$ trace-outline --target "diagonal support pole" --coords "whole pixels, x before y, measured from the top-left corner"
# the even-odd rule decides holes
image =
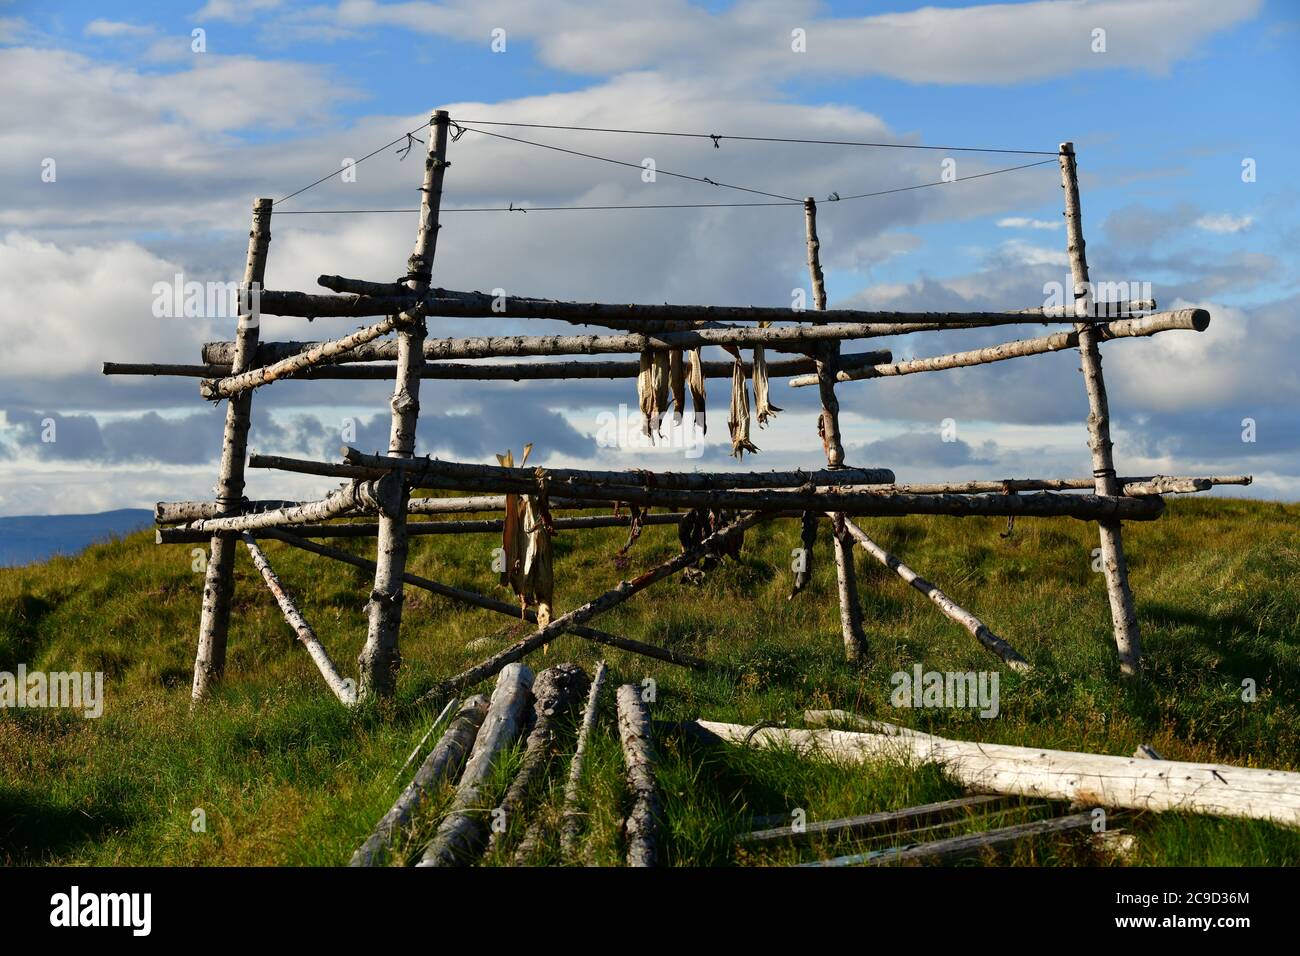
[[[1068,251],[1074,288],[1074,314],[1082,319],[1075,324],[1083,373],[1090,411],[1088,425],[1095,489],[1098,495],[1114,496],[1121,493],[1113,461],[1108,404],[1096,329],[1092,320],[1092,297],[1082,229],[1076,158],[1072,142],[1061,143],[1059,160],[1062,176]],[[1119,518],[1099,518],[1100,548],[1121,671],[1130,676],[1137,673],[1141,657],[1140,631],[1129,581]]]

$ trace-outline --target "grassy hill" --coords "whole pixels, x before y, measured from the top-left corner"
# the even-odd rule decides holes
[[[1028,677],[1001,669],[1001,713],[988,721],[970,711],[893,709],[889,676],[918,662],[933,670],[991,670],[1000,663],[893,574],[859,552],[859,582],[871,652],[869,665],[854,669],[841,659],[833,565],[822,527],[813,585],[788,602],[790,553],[797,545],[797,522],[781,521],[748,532],[742,561],[721,566],[701,586],[667,581],[593,622],[603,629],[689,651],[726,666],[704,675],[564,637],[528,663],[609,659],[612,685],[653,676],[659,688],[653,716],[797,724],[805,707],[842,708],[954,737],[1126,755],[1145,741],[1170,758],[1300,770],[1300,505],[1204,499],[1172,501],[1160,520],[1124,526],[1148,665],[1143,681],[1120,681],[1102,578],[1091,570],[1095,527],[1066,519],[1021,521],[1005,540],[1002,519],[864,519],[865,530],[974,612],[1038,666]],[[460,669],[525,633],[509,619],[408,589],[402,647],[405,662],[397,702],[348,714],[331,697],[242,552],[226,684],[211,704],[190,715],[189,686],[202,583],[188,546],[154,546],[151,534],[138,534],[40,565],[0,570],[0,669],[101,670],[106,674],[106,712],[98,721],[59,711],[7,711],[0,719],[0,862],[14,863],[177,864],[342,864],[397,795],[394,776],[433,715],[409,703],[436,678]],[[850,852],[851,841],[759,854],[738,853],[731,840],[753,816],[805,810],[810,821],[902,807],[960,794],[934,768],[834,766],[782,754],[703,749],[670,737],[662,741],[668,863],[680,865],[783,863]],[[1300,865],[1300,833],[1258,823],[1147,813],[1125,824],[1140,836],[1137,864]],[[268,541],[267,555],[336,660],[349,675],[364,637],[369,574]],[[673,528],[650,527],[634,547],[628,570],[614,566],[624,531],[563,532],[556,540],[557,607],[562,611],[678,550]],[[594,863],[620,862],[621,765],[609,694],[588,765],[589,845]],[[491,571],[494,536],[417,538],[411,570],[448,583],[504,596]],[[1057,837],[1022,846],[1009,861],[1038,864],[1097,863],[1083,841]],[[437,805],[423,818],[416,844],[437,826]],[[194,809],[205,811],[207,831],[191,831]],[[1240,699],[1247,677],[1258,686],[1254,703]],[[368,545],[346,542],[338,546],[368,555]]]

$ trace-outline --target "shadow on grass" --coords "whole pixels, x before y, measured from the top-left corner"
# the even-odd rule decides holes
[[[48,858],[62,856],[81,845],[101,841],[111,832],[127,828],[134,821],[114,803],[98,802],[85,809],[57,805],[27,793],[11,789],[0,789],[0,858],[18,864],[37,864]]]

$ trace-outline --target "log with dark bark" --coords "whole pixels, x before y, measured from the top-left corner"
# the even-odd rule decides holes
[[[453,780],[463,765],[488,711],[489,699],[483,695],[475,695],[464,702],[434,749],[426,758],[412,780],[351,859],[349,865],[355,867],[380,865],[386,857],[407,835],[414,817],[423,802],[434,794],[443,781]]]
[[[662,804],[654,775],[657,758],[648,713],[638,685],[626,684],[619,687],[617,694],[618,726],[626,768],[628,788],[631,796],[631,805],[625,824],[627,851],[627,865],[631,867],[652,867],[659,863],[659,827],[663,815]]]
[[[569,722],[577,701],[586,693],[589,681],[587,675],[577,664],[566,662],[541,671],[533,685],[535,719],[526,741],[522,764],[497,808],[488,845],[488,853],[501,846],[513,822],[528,813],[543,788],[562,733]]]
[[[561,852],[563,860],[570,863],[576,861],[582,825],[582,815],[580,811],[581,787],[586,751],[597,718],[600,696],[607,674],[607,664],[602,660],[598,665],[592,681],[567,780],[560,828]]]

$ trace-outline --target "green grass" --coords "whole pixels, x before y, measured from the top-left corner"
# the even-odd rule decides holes
[[[1001,714],[993,721],[950,710],[895,710],[889,704],[890,675],[920,661],[928,671],[992,670],[998,662],[895,575],[859,552],[859,583],[871,651],[869,663],[856,669],[842,661],[833,571],[823,526],[810,589],[787,602],[797,522],[781,521],[748,532],[742,562],[722,565],[699,587],[667,580],[594,622],[603,629],[695,653],[726,666],[703,675],[564,637],[529,663],[609,660],[612,674],[585,784],[589,861],[613,865],[621,860],[622,762],[612,718],[612,685],[651,677],[658,683],[654,717],[798,724],[804,708],[842,708],[958,738],[1127,755],[1145,741],[1169,758],[1300,770],[1300,506],[1238,500],[1179,500],[1156,522],[1125,524],[1125,535],[1148,663],[1142,681],[1119,678],[1102,579],[1090,570],[1095,528],[1066,519],[1021,521],[1006,540],[1003,520],[927,518],[865,520],[866,531],[975,613],[1038,666],[1028,677],[1001,670]],[[96,721],[57,711],[5,711],[0,725],[0,862],[26,864],[343,864],[396,796],[393,776],[425,731],[432,712],[410,705],[420,691],[525,633],[509,619],[408,589],[398,700],[348,714],[334,701],[242,552],[226,682],[212,702],[191,715],[189,687],[202,583],[187,546],[158,547],[145,533],[32,567],[0,570],[0,669],[101,670],[106,674],[106,713]],[[958,796],[961,790],[932,767],[850,767],[740,748],[705,749],[668,735],[661,740],[667,862],[678,865],[774,864],[816,859],[883,844],[848,840],[757,852],[737,851],[731,837],[750,828],[750,817],[804,810],[811,821],[897,808]],[[1147,813],[1123,824],[1140,837],[1133,864],[1300,865],[1300,833],[1267,824]],[[268,557],[345,673],[351,673],[365,633],[366,573],[268,541]],[[618,530],[561,533],[557,541],[557,605],[562,611],[678,550],[673,529],[651,526],[633,548],[631,569],[618,570],[612,557],[626,533]],[[491,571],[493,536],[417,538],[411,569],[445,582],[503,596]],[[1079,838],[1053,837],[1020,846],[1002,862],[1051,865],[1104,862]],[[445,791],[421,820],[409,852],[429,837],[449,796]],[[566,760],[554,766],[552,795],[539,813],[556,813]],[[1245,678],[1256,681],[1257,700],[1241,701]],[[206,813],[206,833],[190,828],[195,808]],[[972,815],[953,832],[990,826]],[[363,542],[338,545],[367,555]],[[998,822],[1026,818],[1012,808]]]

